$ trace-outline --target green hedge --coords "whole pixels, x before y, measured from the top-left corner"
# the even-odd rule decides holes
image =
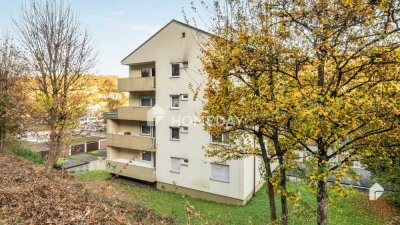
[[[44,163],[40,153],[31,151],[30,149],[24,147],[18,146],[10,146],[6,148],[6,151],[21,157],[25,159],[33,162],[38,164],[42,164]]]

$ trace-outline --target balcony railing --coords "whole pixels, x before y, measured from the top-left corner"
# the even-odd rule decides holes
[[[123,148],[138,150],[147,151],[155,151],[155,138],[152,137],[140,136],[124,135],[114,134],[107,134],[107,142],[108,146],[118,147]]]
[[[132,78],[127,78],[119,79],[118,82],[118,87],[119,91],[125,92],[142,91],[155,91],[155,77],[136,77]]]

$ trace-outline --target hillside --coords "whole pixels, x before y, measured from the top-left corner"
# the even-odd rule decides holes
[[[166,217],[162,217],[157,215],[151,210],[146,209],[135,203],[134,200],[126,201],[121,199],[125,196],[116,195],[110,187],[106,185],[94,185],[89,182],[80,181],[73,178],[60,172],[45,173],[45,168],[41,166],[23,160],[16,156],[0,152],[0,162],[1,166],[0,181],[0,224],[46,224],[44,223],[59,224],[173,224],[174,221]]]

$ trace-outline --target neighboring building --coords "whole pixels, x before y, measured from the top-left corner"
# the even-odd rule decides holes
[[[202,110],[202,100],[193,100],[193,92],[191,85],[195,87],[205,81],[206,77],[201,74],[200,43],[209,37],[208,33],[180,22],[173,20],[124,59],[121,63],[129,66],[129,78],[119,80],[119,91],[129,92],[129,106],[119,108],[117,117],[108,120],[107,127],[108,157],[106,167],[108,172],[149,182],[156,182],[157,188],[169,191],[175,191],[193,196],[224,203],[240,205],[244,204],[262,184],[263,180],[259,172],[259,160],[255,157],[251,157],[241,160],[232,160],[223,165],[215,163],[217,159],[205,157],[203,147],[208,145],[212,140],[211,136],[198,124],[192,123],[193,118],[199,117]],[[199,97],[203,94],[200,89]]]

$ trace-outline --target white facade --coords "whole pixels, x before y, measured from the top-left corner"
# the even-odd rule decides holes
[[[193,100],[194,91],[190,87],[197,87],[205,81],[206,77],[201,74],[200,45],[207,38],[208,34],[180,22],[173,20],[121,62],[129,67],[129,79],[120,79],[120,87],[124,85],[124,91],[129,91],[130,95],[130,110],[122,109],[118,111],[118,118],[108,121],[108,138],[113,138],[108,149],[109,157],[109,164],[107,168],[109,172],[157,183],[157,187],[161,189],[172,190],[211,200],[234,204],[244,204],[251,196],[254,191],[260,187],[262,180],[258,171],[258,159],[251,157],[241,160],[230,161],[223,165],[212,164],[217,160],[205,157],[204,147],[210,144],[211,138],[199,124],[192,122],[199,117],[202,110],[202,99]],[[147,159],[151,159],[150,167],[152,171],[147,170],[142,172],[143,168],[139,168],[143,160],[142,150],[146,149],[146,142],[154,146],[147,148]],[[143,138],[143,130],[147,135],[148,127],[139,127],[144,124],[150,124],[155,122],[154,137],[150,136]],[[131,171],[123,171],[123,165],[117,162],[129,164],[125,169]],[[151,90],[151,82],[155,83],[154,90]],[[179,64],[179,69],[174,69],[174,64]],[[150,173],[151,179],[142,175]],[[155,108],[143,107],[152,104]],[[203,96],[201,89],[198,96]],[[142,75],[150,76],[142,79]],[[142,112],[143,108],[148,111]]]

